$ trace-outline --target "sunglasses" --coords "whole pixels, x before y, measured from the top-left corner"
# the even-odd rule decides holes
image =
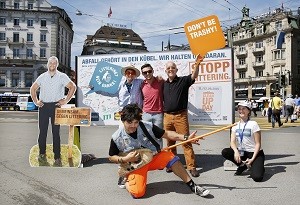
[[[124,73],[127,75],[136,75],[136,72],[132,70],[128,70]]]
[[[150,74],[154,71],[150,70],[147,70],[149,71],[143,71],[142,73],[143,75]]]

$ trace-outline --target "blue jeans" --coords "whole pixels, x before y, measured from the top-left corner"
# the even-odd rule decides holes
[[[163,129],[163,113],[148,113],[144,112],[142,118],[145,121],[151,122],[152,123],[158,127],[162,129]],[[163,148],[163,140],[161,139],[160,138],[159,143],[160,147]]]

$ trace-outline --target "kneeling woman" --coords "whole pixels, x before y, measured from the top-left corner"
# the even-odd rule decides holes
[[[262,181],[264,174],[265,170],[264,166],[265,156],[263,151],[261,148],[261,133],[260,128],[256,121],[250,120],[251,110],[251,104],[247,102],[242,102],[238,104],[238,112],[240,117],[240,121],[232,128],[231,139],[230,143],[231,147],[222,150],[222,156],[236,164],[238,167],[234,175],[240,175],[249,167],[251,172],[250,176],[254,181],[258,182]]]

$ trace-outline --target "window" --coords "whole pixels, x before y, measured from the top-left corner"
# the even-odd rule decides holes
[[[33,8],[33,3],[28,3],[28,7],[27,5],[28,10],[32,10]]]
[[[46,34],[42,33],[41,35],[40,33],[40,42],[46,42]]]
[[[275,30],[281,30],[282,28],[282,21],[279,21],[275,22]]]
[[[28,42],[32,42],[33,40],[33,34],[31,33],[27,33],[27,40]]]
[[[273,60],[285,59],[285,50],[276,50],[274,51],[273,52]]]
[[[19,42],[19,33],[13,33],[13,42]]]
[[[4,32],[0,32],[0,41],[5,41],[6,39],[6,33]]]
[[[0,48],[0,57],[3,56],[5,56],[5,48]]]
[[[256,28],[256,35],[259,35],[263,34],[263,26]]]
[[[19,18],[14,18],[14,26],[19,26]]]
[[[246,50],[245,45],[241,45],[239,48],[239,51],[242,52]]]
[[[239,61],[239,65],[244,65],[245,63],[245,58],[240,58]]]
[[[41,22],[41,27],[46,27],[47,23],[46,25],[46,19],[42,19]]]
[[[255,57],[255,61],[256,63],[260,63],[263,62],[263,55],[258,55],[256,56]]]
[[[263,76],[263,71],[261,69],[260,71],[256,71],[256,77],[260,77]]]
[[[26,87],[30,87],[32,85],[33,77],[32,73],[26,73],[25,76],[25,85]]]
[[[255,48],[262,48],[263,46],[263,41],[260,41],[255,43]]]
[[[14,2],[14,9],[19,9],[20,5],[19,6],[19,2]]]
[[[0,8],[6,8],[6,3],[2,1],[0,3]]]
[[[27,26],[32,27],[33,25],[33,19],[28,19],[27,22]]]
[[[41,58],[45,58],[46,56],[46,49],[44,48],[40,48],[40,56]]]
[[[15,72],[13,73],[12,74],[12,87],[17,87],[19,84],[19,73]]]
[[[6,25],[6,18],[4,17],[0,17],[0,25]]]
[[[5,82],[6,76],[5,71],[0,71],[0,87],[5,87]]]
[[[26,51],[26,56],[30,58],[34,57],[33,56],[33,50],[30,48],[29,47]]]
[[[13,51],[13,58],[19,58],[20,54],[20,52],[19,48],[14,48]]]
[[[246,72],[245,71],[241,71],[240,73],[239,71],[239,78],[245,78],[246,76]]]

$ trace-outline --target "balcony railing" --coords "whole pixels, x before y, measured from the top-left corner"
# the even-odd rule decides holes
[[[247,56],[247,50],[243,50],[245,51],[238,51],[236,52],[236,56]]]
[[[236,70],[247,70],[248,66],[247,64],[243,64],[243,65],[238,64],[236,65],[235,66]]]
[[[260,67],[265,67],[265,62],[263,61],[259,62],[253,62],[253,65],[251,65],[255,68]]]
[[[265,47],[264,46],[257,48],[256,46],[253,50],[253,53],[264,53],[265,51]]]
[[[0,60],[1,59],[9,59],[7,60],[11,59],[26,60],[35,60],[39,57],[37,55],[33,54],[32,56],[28,56],[25,54],[14,55],[12,54],[5,54],[5,56],[1,56]]]

